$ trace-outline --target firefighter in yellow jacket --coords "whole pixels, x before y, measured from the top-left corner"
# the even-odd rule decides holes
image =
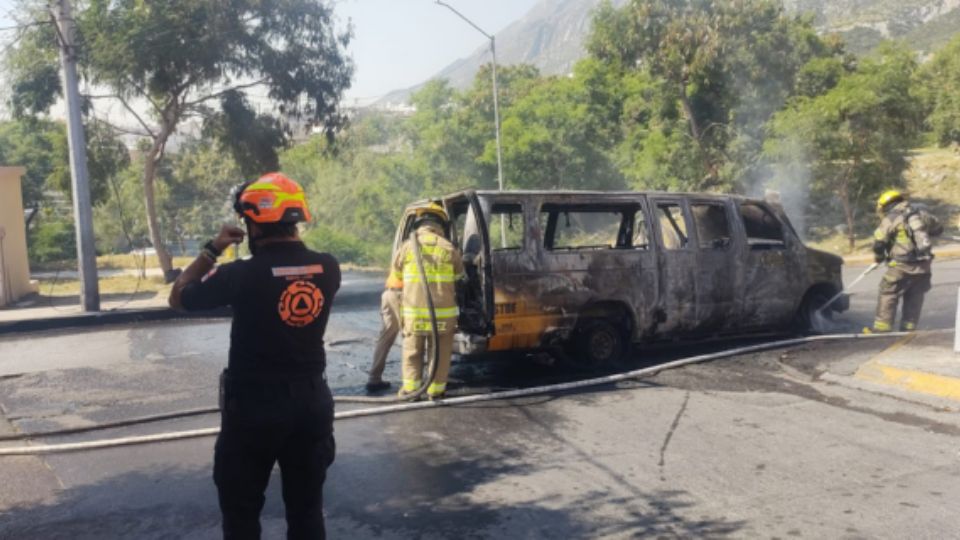
[[[895,189],[883,193],[878,200],[877,211],[884,217],[874,234],[874,250],[876,263],[887,263],[888,268],[880,283],[876,316],[872,329],[864,329],[867,333],[892,331],[898,306],[902,298],[901,331],[915,331],[920,317],[925,295],[931,288],[932,238],[942,233],[942,224],[922,206],[909,203],[905,195]]]
[[[423,384],[424,364],[428,365],[433,355],[433,346],[439,346],[439,362],[433,382],[428,387],[427,394],[430,399],[443,398],[450,368],[454,334],[456,330],[459,311],[457,304],[456,283],[465,278],[461,255],[452,243],[445,238],[445,233],[448,217],[442,206],[432,203],[416,210],[414,233],[419,243],[424,271],[434,306],[440,344],[434,344],[429,305],[417,263],[412,239],[406,240],[395,255],[392,267],[392,277],[403,282],[401,311],[403,338],[401,398],[414,392]]]

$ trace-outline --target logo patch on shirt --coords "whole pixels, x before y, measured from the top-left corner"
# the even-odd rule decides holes
[[[324,297],[322,291],[315,285],[308,281],[299,280],[293,282],[284,290],[279,301],[278,310],[282,321],[289,326],[298,328],[311,324],[319,316],[324,304]]]
[[[273,277],[309,276],[323,273],[324,269],[322,264],[314,264],[312,265],[300,266],[272,267],[271,269]]]

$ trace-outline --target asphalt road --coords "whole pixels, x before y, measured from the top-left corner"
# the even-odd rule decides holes
[[[718,537],[957,538],[960,522],[954,511],[960,494],[960,420],[955,412],[820,381],[819,372],[848,370],[883,350],[891,340],[867,343],[838,343],[753,355],[663,373],[646,380],[570,394],[337,422],[338,454],[325,491],[329,533],[331,538],[467,538]],[[216,375],[225,363],[228,325],[221,320],[0,338],[0,433],[65,427],[214,404]],[[46,457],[0,458],[0,538],[218,538],[219,516],[211,475],[212,438]],[[378,326],[376,306],[351,305],[334,313],[328,333],[330,383],[337,393],[359,393]],[[537,359],[499,358],[456,365],[453,374],[462,392],[524,386],[582,377],[581,373]],[[960,275],[960,262],[938,263],[922,326],[929,328],[952,327]],[[871,322],[879,271],[856,288],[851,311],[837,321],[838,328],[857,329]],[[730,346],[726,343],[651,347],[638,352],[625,369]],[[216,425],[216,417],[203,417],[70,438],[77,440]],[[282,538],[284,527],[278,475],[274,474],[263,515],[266,538]],[[386,376],[397,381],[399,349],[393,351]],[[848,281],[863,268],[848,270]]]

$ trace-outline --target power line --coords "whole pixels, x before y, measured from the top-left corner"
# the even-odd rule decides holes
[[[5,31],[24,30],[28,28],[39,26],[47,25],[52,23],[49,21],[35,21],[37,22],[25,23],[19,24],[11,26],[0,27],[0,31]]]

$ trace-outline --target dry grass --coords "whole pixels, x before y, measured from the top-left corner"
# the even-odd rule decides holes
[[[837,232],[831,235],[815,240],[809,240],[804,243],[808,246],[820,250],[842,255],[847,255],[865,253],[871,252],[872,240],[868,238],[862,238],[858,237],[853,250],[849,250],[849,241],[846,234]]]
[[[149,277],[138,280],[137,276],[121,275],[101,278],[99,282],[100,293],[104,295],[115,294],[152,293],[169,294],[170,284],[164,284],[162,279],[158,277]],[[78,296],[79,292],[79,281],[75,279],[39,279],[40,294],[46,297]]]
[[[111,254],[109,255],[102,255],[97,257],[97,267],[103,269],[137,269],[144,259],[132,254]],[[178,256],[173,258],[173,267],[185,267],[193,261],[195,257],[182,257]],[[160,268],[157,256],[148,256],[145,258],[146,268]]]
[[[944,224],[947,236],[955,234],[960,210],[960,154],[952,149],[931,147],[915,149],[909,159],[910,167],[904,174],[908,192],[913,200],[927,205]],[[807,243],[811,247],[843,255],[869,254],[872,244],[871,238],[858,236],[854,249],[850,251],[847,236],[842,233],[836,233]]]
[[[936,215],[943,221],[946,228],[952,231],[956,226],[957,218],[960,213],[960,154],[949,148],[926,148],[916,150],[910,160],[911,166],[905,174],[908,189],[913,198],[930,206]]]

